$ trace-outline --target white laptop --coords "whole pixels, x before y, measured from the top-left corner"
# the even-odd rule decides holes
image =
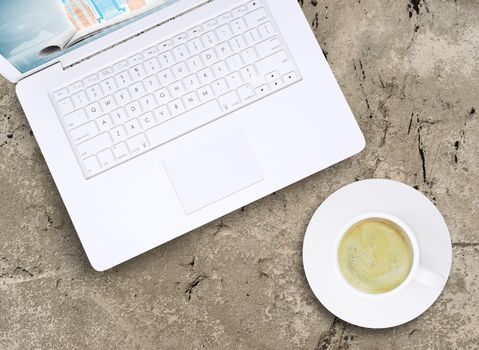
[[[11,82],[17,82],[17,93],[32,129],[91,263],[96,270],[105,270],[164,243],[361,151],[365,145],[364,138],[296,0],[82,0],[17,0],[0,2],[0,70]]]

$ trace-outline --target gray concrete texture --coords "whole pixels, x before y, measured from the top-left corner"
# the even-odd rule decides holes
[[[322,349],[479,349],[479,214],[479,21],[479,2],[472,0],[317,0],[299,1],[367,139],[367,148],[359,155],[246,207],[105,273],[96,273],[90,267],[14,92],[14,86],[2,79],[0,85],[0,347],[7,350],[41,349]],[[442,296],[424,315],[406,325],[386,330],[366,330],[346,324],[325,310],[310,291],[302,269],[301,250],[304,231],[313,212],[326,197],[345,184],[365,178],[390,178],[415,186],[432,200],[444,215],[452,234],[454,259],[450,279]]]

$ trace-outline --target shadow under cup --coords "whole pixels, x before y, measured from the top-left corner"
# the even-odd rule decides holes
[[[369,297],[386,296],[397,292],[408,284],[412,279],[434,288],[441,288],[444,282],[442,277],[419,268],[419,248],[413,232],[403,221],[391,215],[383,213],[368,213],[352,219],[340,233],[337,248],[336,266],[339,273],[346,284],[361,294]]]

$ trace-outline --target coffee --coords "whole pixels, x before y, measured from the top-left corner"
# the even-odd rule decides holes
[[[413,248],[407,235],[401,227],[392,221],[381,218],[369,218],[356,223],[349,228],[341,239],[338,250],[338,261],[340,270],[349,284],[360,291],[372,294],[386,293],[400,286],[407,279],[413,264]]]

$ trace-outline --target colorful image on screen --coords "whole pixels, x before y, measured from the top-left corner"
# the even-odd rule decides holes
[[[182,0],[40,0],[0,0],[0,55],[7,59],[22,73],[29,71],[72,50],[88,43],[117,29],[164,7]]]

